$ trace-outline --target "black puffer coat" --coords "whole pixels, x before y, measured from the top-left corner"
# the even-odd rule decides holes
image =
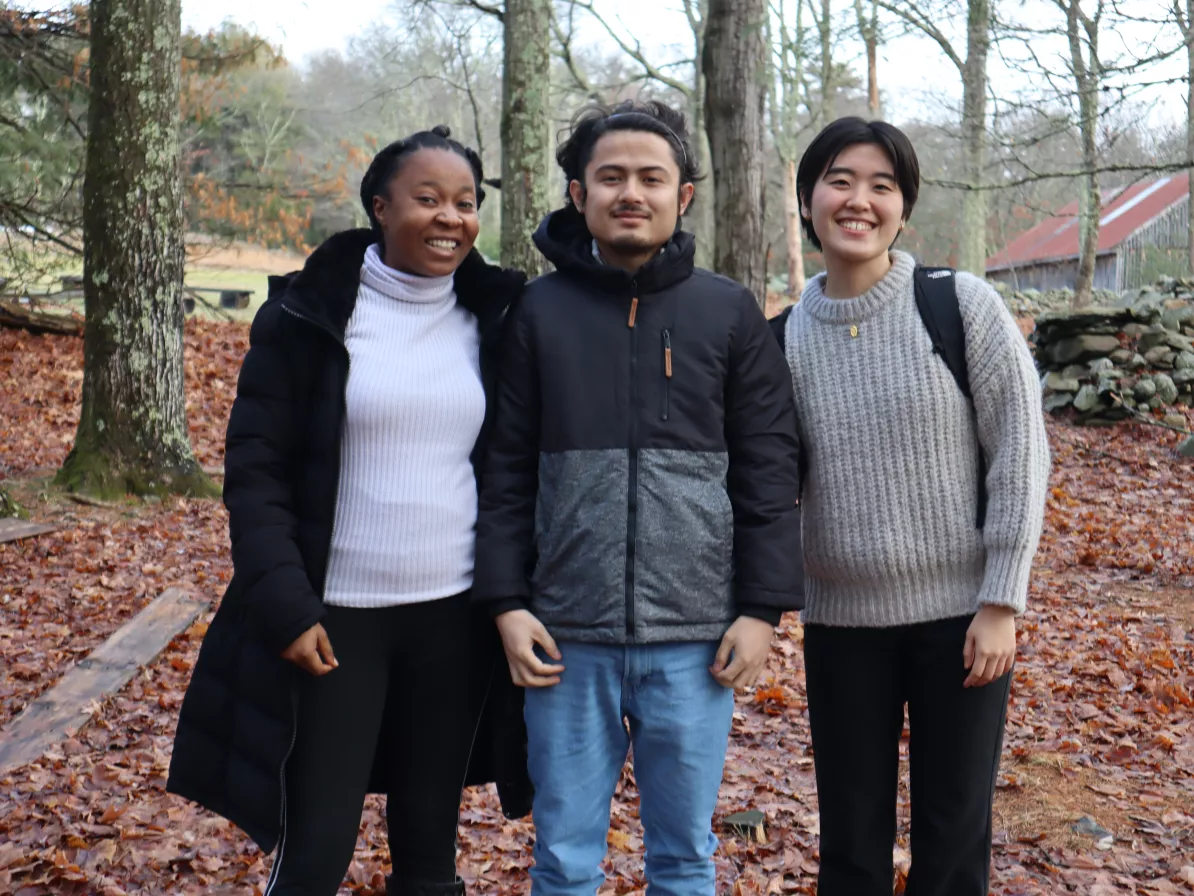
[[[270,279],[270,296],[254,320],[227,433],[224,498],[229,511],[234,575],[204,640],[180,714],[167,788],[236,823],[268,853],[280,836],[284,765],[296,730],[298,668],[280,657],[281,651],[326,614],[322,601],[337,492],[348,361],[343,335],[355,303],[365,251],[376,240],[368,229],[336,234],[316,250],[299,273]],[[461,633],[461,643],[479,654],[472,665],[479,670],[472,693],[461,696],[462,711],[484,713],[470,764],[469,785],[496,780],[506,814],[516,818],[529,812],[531,791],[526,769],[520,690],[511,684],[494,625],[479,614],[472,633]],[[454,277],[458,302],[476,316],[481,338],[481,370],[488,412],[471,460],[479,475],[493,418],[496,354],[505,311],[522,289],[524,275],[490,266],[474,250]],[[386,768],[376,763],[370,790],[384,791]]]

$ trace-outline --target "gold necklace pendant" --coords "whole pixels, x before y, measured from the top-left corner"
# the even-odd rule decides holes
[[[859,329],[857,325],[852,325],[850,328],[850,336],[853,338],[857,338],[859,334]]]

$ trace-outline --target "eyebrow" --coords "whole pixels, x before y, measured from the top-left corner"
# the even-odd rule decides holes
[[[627,170],[627,166],[613,163],[608,163],[598,167],[595,173],[606,171],[614,171],[621,172]],[[639,172],[662,172],[667,173],[668,169],[664,166],[660,165],[647,165],[634,169]]]
[[[445,189],[439,181],[428,179],[415,184],[414,188],[430,187],[439,190]],[[471,184],[463,188],[462,192],[475,192],[475,184]]]
[[[852,176],[858,176],[854,170],[847,167],[840,166],[836,166],[828,169],[825,173],[824,177],[836,174],[844,174]],[[878,172],[871,177],[887,180],[894,183],[898,183],[897,179],[894,175],[883,172]]]

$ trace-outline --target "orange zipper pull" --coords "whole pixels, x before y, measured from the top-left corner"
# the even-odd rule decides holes
[[[634,328],[635,324],[638,304],[638,297],[633,297],[631,303],[628,324],[628,328]]]
[[[665,377],[670,380],[673,376],[672,359],[672,353],[670,331],[663,330],[664,347]]]

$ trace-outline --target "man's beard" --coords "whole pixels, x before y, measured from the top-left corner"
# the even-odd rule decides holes
[[[645,235],[631,233],[618,236],[609,242],[610,247],[624,252],[647,250],[655,248],[661,244]]]

